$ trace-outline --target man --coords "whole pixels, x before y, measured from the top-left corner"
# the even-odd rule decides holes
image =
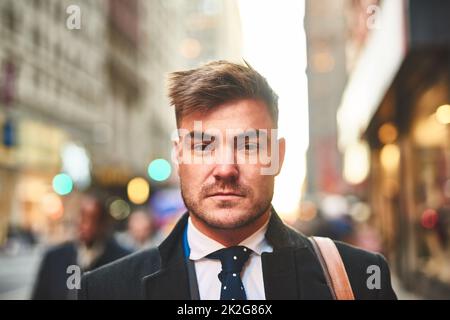
[[[57,300],[74,299],[77,297],[76,288],[69,288],[67,284],[69,277],[76,272],[71,269],[67,270],[69,266],[76,266],[80,267],[80,271],[89,271],[120,258],[131,252],[121,247],[112,239],[108,238],[108,226],[109,215],[104,203],[96,193],[83,195],[80,205],[80,215],[78,223],[78,229],[77,240],[62,244],[50,249],[44,256],[38,274],[32,295],[32,299],[47,300]]]
[[[117,235],[116,238],[119,243],[133,251],[136,251],[150,248],[159,245],[163,239],[163,235],[157,229],[152,215],[144,209],[141,208],[131,213],[128,220],[128,227],[126,232]]]
[[[285,152],[285,140],[276,136],[278,114],[277,97],[264,78],[252,68],[218,60],[193,70],[173,73],[170,78],[169,96],[175,108],[178,131],[175,152],[183,199],[188,210],[165,241],[157,248],[132,255],[82,277],[80,299],[331,299],[332,295],[328,287],[318,259],[306,237],[284,225],[271,205],[274,188],[274,178],[280,172]],[[345,265],[356,299],[395,299],[395,294],[391,288],[389,270],[383,257],[340,243],[336,243]],[[376,265],[380,271],[380,289],[370,289],[367,285],[367,267]]]

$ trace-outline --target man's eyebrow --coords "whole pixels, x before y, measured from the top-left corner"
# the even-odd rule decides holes
[[[260,138],[265,138],[267,137],[267,133],[266,130],[261,130],[257,129],[255,130],[249,130],[241,133],[235,136],[237,137],[234,138],[241,139],[246,137],[253,138],[257,138],[262,137]]]
[[[260,130],[262,129],[251,129],[240,133],[234,136],[235,139],[242,139],[247,137],[250,138],[269,138],[270,140],[270,135],[267,134],[267,130],[266,129]],[[200,139],[210,141],[212,140],[217,136],[206,132],[193,130],[193,131],[188,132],[184,137],[188,137],[189,136],[192,140],[196,139]]]
[[[189,136],[192,139],[199,139],[199,138],[203,140],[211,140],[216,136],[205,132],[193,130],[186,134],[185,137]]]

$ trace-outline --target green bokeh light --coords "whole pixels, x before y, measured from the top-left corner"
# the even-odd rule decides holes
[[[172,169],[170,164],[167,160],[163,159],[156,159],[151,162],[148,167],[148,174],[150,178],[156,181],[163,181],[168,179],[171,174]]]
[[[73,182],[70,176],[66,174],[62,173],[57,175],[53,178],[53,183],[52,183],[54,191],[58,194],[61,195],[66,195],[70,193],[73,189]]]

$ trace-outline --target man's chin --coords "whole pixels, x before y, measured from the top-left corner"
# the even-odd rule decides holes
[[[218,229],[226,230],[233,229],[241,228],[248,225],[255,220],[254,217],[249,216],[249,210],[245,210],[234,208],[216,208],[209,210],[206,216],[201,217],[204,222],[209,226]]]

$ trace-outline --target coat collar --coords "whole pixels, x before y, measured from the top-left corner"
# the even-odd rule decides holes
[[[263,274],[266,299],[313,299],[331,296],[327,286],[318,261],[314,254],[306,237],[300,233],[285,225],[273,208],[266,235],[267,239],[274,249],[272,253],[262,253]],[[184,255],[182,240],[183,234],[187,224],[189,215],[185,212],[172,231],[159,247],[161,267],[158,271],[142,279],[145,299],[191,300],[188,272]]]
[[[307,240],[305,236],[286,225],[281,219],[272,207],[272,212],[266,233],[266,238],[271,245],[272,245],[274,249],[293,248],[307,248]]]

